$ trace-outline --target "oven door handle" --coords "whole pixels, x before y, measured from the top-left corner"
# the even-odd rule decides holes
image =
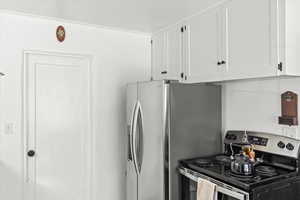
[[[193,174],[188,172],[184,169],[183,168],[179,168],[179,173],[194,181],[194,182],[198,182],[198,179],[201,178],[209,181],[215,184],[216,186],[216,194],[221,193],[227,195],[231,197],[233,197],[239,200],[249,200],[249,196],[245,194],[241,193],[240,192],[231,190],[226,188],[227,187],[222,187],[222,184],[215,180],[204,175],[199,175],[201,174],[195,175]],[[216,196],[215,199],[216,200],[218,199],[218,195],[214,195]]]
[[[218,186],[216,186],[216,193],[221,193],[227,195],[231,197],[233,197],[239,200],[245,200],[246,198],[244,194],[238,193],[222,187]],[[217,194],[216,196],[216,200],[217,200]]]

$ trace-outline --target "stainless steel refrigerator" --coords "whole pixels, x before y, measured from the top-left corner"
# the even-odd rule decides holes
[[[214,154],[221,152],[221,87],[213,85],[187,84],[183,84],[172,81],[152,81],[150,82],[139,82],[131,84],[127,86],[127,158],[127,168],[126,172],[127,186],[127,200],[180,200],[179,177],[176,168],[178,164],[178,160]]]

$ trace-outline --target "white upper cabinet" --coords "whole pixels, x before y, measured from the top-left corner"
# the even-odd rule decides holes
[[[183,43],[183,32],[182,34],[183,28],[179,25],[178,25],[170,27],[166,32],[167,34],[167,64],[168,70],[167,68],[168,73],[167,75],[168,79],[173,79],[177,80],[181,78],[181,74],[183,71],[182,67],[183,63],[182,47]]]
[[[187,83],[210,82],[254,78],[272,77],[281,76],[300,76],[300,42],[299,44],[300,33],[299,18],[300,0],[227,0],[222,4],[186,19],[183,24],[169,28],[162,32],[153,36],[153,75],[154,79],[160,78],[169,79],[176,79]],[[155,40],[161,43],[164,50],[158,49],[155,45]],[[165,72],[164,77],[159,73]],[[184,31],[179,31],[182,26]],[[156,39],[160,37],[164,39]]]
[[[224,36],[226,44],[223,50],[224,60],[226,60],[226,72],[224,78],[225,80],[249,78],[254,78],[272,76],[277,76],[277,67],[279,62],[278,53],[277,26],[278,22],[277,17],[277,0],[230,0],[224,7],[226,16],[224,20],[225,28],[225,32]]]
[[[182,39],[183,35],[182,30],[182,26],[178,25],[170,27],[164,31],[160,32],[156,34],[152,37],[152,77],[154,80],[169,79],[174,80],[178,80],[181,78],[182,68]]]
[[[166,41],[166,34],[165,32],[162,32],[158,33],[152,37],[152,78],[156,80],[163,79],[163,78],[166,74],[164,73],[167,72],[167,66],[166,57],[167,55],[166,50],[167,46]]]
[[[221,49],[222,47],[221,43],[222,37],[221,23],[222,19],[222,9],[217,8],[204,13],[198,15],[191,18],[187,21],[187,29],[185,32],[186,43],[187,47],[185,69],[185,82],[196,82],[219,81],[222,77],[223,72],[222,63]]]
[[[300,6],[300,0],[278,0],[279,10],[279,17],[280,21],[279,26],[279,40],[280,38],[279,49],[280,61],[283,63],[282,68],[282,72],[280,72],[280,75],[296,76],[300,76],[300,58],[299,54],[300,50],[300,27],[299,23],[300,13],[299,14]]]

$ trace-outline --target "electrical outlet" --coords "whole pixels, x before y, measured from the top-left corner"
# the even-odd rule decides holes
[[[283,130],[283,132],[285,136],[297,139],[299,139],[298,132],[297,128],[293,127],[284,127]]]

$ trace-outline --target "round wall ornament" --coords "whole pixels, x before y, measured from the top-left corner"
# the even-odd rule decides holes
[[[63,42],[65,39],[66,34],[65,29],[63,26],[58,26],[56,31],[56,35],[57,39],[59,42]]]

